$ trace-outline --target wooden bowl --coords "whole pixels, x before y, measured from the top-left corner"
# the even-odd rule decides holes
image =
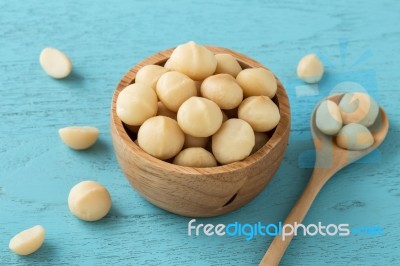
[[[134,82],[137,71],[145,65],[154,64],[163,65],[171,55],[173,49],[169,49],[149,57],[132,68],[121,80],[117,87],[112,99],[111,112],[111,129],[112,139],[116,156],[122,170],[133,187],[145,198],[156,206],[177,214],[193,217],[206,217],[219,215],[235,210],[247,203],[259,194],[270,180],[278,168],[283,158],[287,144],[290,130],[290,111],[288,97],[280,81],[277,78],[278,88],[277,93],[273,100],[279,106],[281,119],[275,130],[271,133],[269,141],[258,151],[244,160],[226,165],[209,168],[194,168],[175,165],[155,158],[145,152],[134,143],[135,136],[126,129],[116,113],[116,103],[118,95],[125,87]],[[256,61],[243,55],[228,49],[218,47],[208,46],[206,47],[215,53],[227,53],[236,58],[243,68],[256,67],[265,67]]]

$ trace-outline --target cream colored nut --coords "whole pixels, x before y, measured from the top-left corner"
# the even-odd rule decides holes
[[[265,132],[271,130],[276,127],[280,120],[280,115],[279,110],[275,103],[267,96],[251,96],[243,101],[239,107],[238,112],[238,117],[243,120],[244,120],[250,124],[255,132]]]
[[[118,96],[116,106],[116,111],[118,116],[125,124],[134,126],[138,126],[140,125],[149,118],[155,116],[157,112],[158,107],[158,103],[157,96],[154,90],[148,85],[139,83],[135,83],[128,86],[122,90]]]
[[[158,107],[157,116],[165,116],[171,118],[175,120],[177,119],[177,116],[176,112],[170,111],[160,100],[158,103]]]
[[[338,106],[335,102],[328,100],[323,100],[319,106],[316,111],[316,125],[319,130],[323,133],[329,135],[333,135],[337,134],[342,127],[342,119],[339,107]]]
[[[230,119],[223,123],[220,129],[212,137],[212,151],[217,161],[222,164],[227,164],[238,161],[242,160],[249,156],[255,144],[255,137],[254,132],[250,125],[246,121],[239,119]]]
[[[353,123],[344,126],[339,132],[336,138],[336,141],[339,147],[349,150],[362,150],[368,148],[373,145],[374,139],[371,133],[365,126],[358,124]]]
[[[198,97],[192,97],[184,102],[179,109],[177,114],[177,118],[179,125],[183,131],[187,134],[197,137],[208,137],[214,134],[221,126],[223,117],[222,112],[218,105],[212,101],[204,98]]]
[[[272,72],[264,68],[249,68],[241,71],[236,77],[237,81],[242,89],[243,89],[244,97],[255,96],[260,96],[264,95],[270,97],[268,98],[272,98],[275,96],[277,89],[277,82]]]
[[[92,146],[96,141],[100,132],[97,128],[89,126],[71,126],[59,129],[59,135],[63,143],[73,149],[79,150],[83,150],[88,148]]]
[[[228,54],[217,54],[215,55],[217,62],[217,67],[215,73],[216,74],[224,73],[229,74],[236,78],[236,76],[243,70],[238,62],[232,55]]]
[[[172,53],[168,63],[170,68],[183,73],[194,80],[202,80],[210,76],[215,72],[217,65],[217,61],[214,54],[209,50],[207,48],[192,41],[190,42],[177,46]]]
[[[184,134],[176,121],[168,117],[162,116],[157,116],[149,119],[143,123],[139,130],[137,139],[140,147],[145,151],[151,155],[159,159],[164,160],[169,159],[173,157],[180,152],[183,146],[184,142]]]
[[[299,61],[297,68],[297,74],[299,78],[308,83],[316,83],[320,81],[322,77],[324,72],[324,68],[322,63],[318,57],[314,54],[310,54],[305,56]]]
[[[167,60],[164,65],[164,68],[168,70],[172,70],[172,61],[171,60]]]
[[[137,72],[135,79],[135,83],[139,83],[146,84],[155,90],[158,79],[169,70],[161,66],[157,65],[147,65],[143,67]]]
[[[266,133],[262,132],[255,132],[255,145],[252,150],[252,154],[256,152],[260,149],[268,142],[269,138],[269,137]]]
[[[232,109],[237,107],[242,102],[243,98],[243,91],[236,81],[231,75],[227,74],[219,74],[208,77],[204,80],[201,86],[201,95],[213,101],[222,109]]]
[[[197,90],[194,81],[184,74],[176,71],[171,71],[162,75],[159,79],[157,83],[156,90],[158,96],[161,101],[166,107],[172,111],[177,112],[182,103],[191,97],[197,95]]]
[[[58,79],[61,79],[66,77],[71,73],[72,69],[72,63],[70,59],[62,52],[54,48],[47,48],[43,49],[40,55],[39,61],[41,66],[48,76]]]
[[[199,147],[191,147],[193,148],[188,148],[181,151],[175,158],[173,162],[174,164],[189,167],[213,167],[217,166],[217,163],[213,155],[208,151],[203,148]]]
[[[357,123],[361,124],[367,127],[371,126],[375,121],[379,113],[379,106],[374,99],[367,94],[359,92],[352,93],[346,93],[339,102],[339,106],[342,118],[344,124]]]
[[[195,147],[200,147],[205,148],[207,145],[209,138],[207,137],[195,137],[188,134],[185,134],[185,137],[184,148]]]
[[[99,183],[94,181],[82,181],[73,187],[70,191],[68,199],[68,205],[71,213],[80,219],[86,221],[97,221],[106,216],[110,209],[112,204],[110,195],[107,189]]]
[[[45,237],[45,229],[41,225],[37,225],[19,233],[12,238],[9,243],[9,248],[15,253],[19,255],[28,255],[33,253],[39,249],[42,245],[44,241]]]

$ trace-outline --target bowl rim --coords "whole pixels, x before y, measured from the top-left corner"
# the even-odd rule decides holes
[[[123,123],[116,114],[116,103],[119,93],[127,86],[134,83],[137,71],[144,66],[154,64],[159,65],[167,61],[175,48],[170,48],[152,55],[144,59],[135,65],[122,77],[113,93],[111,104],[111,115],[110,126],[115,128],[110,131],[116,133],[126,148],[139,155],[154,167],[172,172],[190,175],[209,175],[226,173],[244,169],[259,161],[273,151],[274,149],[290,129],[290,112],[289,99],[285,90],[279,79],[274,75],[277,82],[277,92],[275,96],[278,102],[281,118],[272,135],[265,145],[256,152],[250,155],[243,160],[224,165],[213,167],[198,168],[176,165],[159,159],[152,156],[141,149],[130,137],[126,131]],[[239,63],[243,67],[251,68],[260,67],[272,71],[257,61],[245,55],[226,48],[206,45],[205,46],[215,54],[226,53],[232,55]]]

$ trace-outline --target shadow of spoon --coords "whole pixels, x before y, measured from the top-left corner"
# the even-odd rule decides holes
[[[288,224],[292,225],[301,223],[305,217],[313,202],[318,193],[330,178],[336,173],[343,168],[368,154],[381,145],[387,135],[389,127],[389,122],[385,112],[381,107],[378,117],[373,125],[369,128],[374,138],[374,144],[370,147],[366,149],[358,151],[353,151],[344,149],[337,146],[334,137],[328,136],[319,131],[316,125],[316,111],[319,105],[319,103],[315,108],[311,116],[311,130],[316,151],[316,161],[314,167],[313,173],[305,189],[285,220],[284,225]],[[275,237],[260,263],[263,266],[271,266],[278,265],[293,237],[293,234],[285,235],[284,239],[281,235]],[[328,99],[338,104],[343,94],[336,94],[328,97]]]

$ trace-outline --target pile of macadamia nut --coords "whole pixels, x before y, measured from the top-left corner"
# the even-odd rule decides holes
[[[136,142],[140,148],[149,154],[159,159],[168,161],[178,165],[192,167],[212,167],[231,163],[242,160],[262,147],[269,140],[268,133],[275,128],[280,120],[280,113],[278,107],[272,99],[275,95],[277,90],[277,82],[272,72],[264,68],[251,68],[243,69],[236,59],[231,54],[215,54],[203,46],[192,41],[184,44],[177,46],[164,66],[156,65],[147,65],[138,70],[134,83],[123,89],[118,96],[116,107],[117,114],[128,130],[134,133],[137,138]]]

